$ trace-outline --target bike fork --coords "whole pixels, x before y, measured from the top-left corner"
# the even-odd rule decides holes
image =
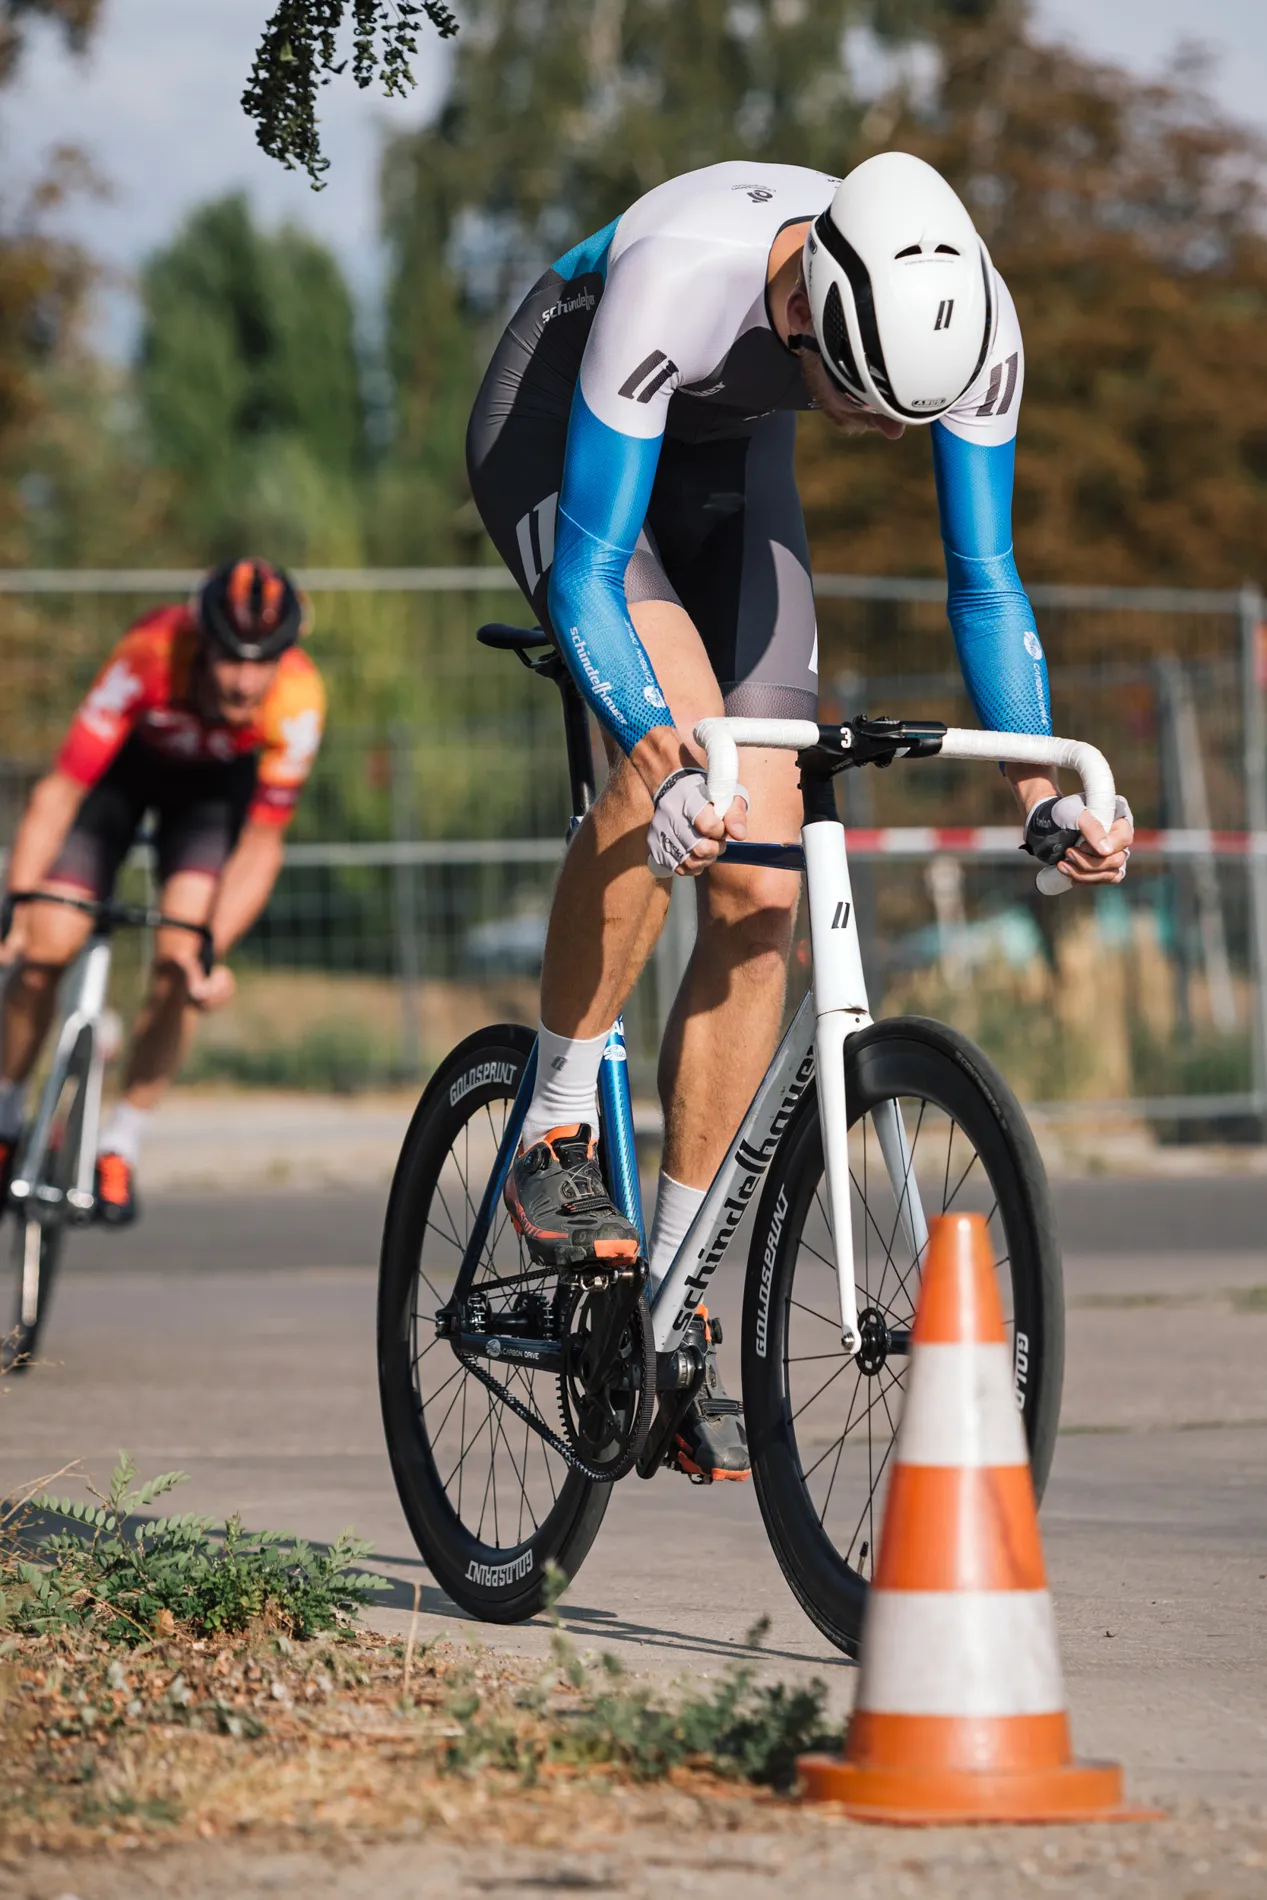
[[[852,1229],[845,1065],[845,1041],[871,1022],[850,883],[844,829],[837,819],[808,820],[803,830],[809,901],[816,1020],[815,1059],[828,1205],[838,1283],[842,1342],[847,1352],[856,1352],[860,1343]],[[912,1168],[910,1151],[898,1104],[886,1101],[873,1110],[871,1116],[906,1237],[917,1258],[921,1256],[928,1237],[927,1223]]]

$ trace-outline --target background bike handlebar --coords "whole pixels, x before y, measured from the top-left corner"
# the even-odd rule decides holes
[[[199,961],[204,974],[210,976],[215,960],[214,939],[210,926],[173,917],[154,907],[103,900],[81,899],[62,894],[36,891],[6,893],[0,907],[0,942],[7,938],[12,924],[14,910],[20,905],[39,902],[58,905],[76,910],[92,918],[94,922],[110,931],[120,927],[157,928],[172,928],[190,931],[200,938]]]
[[[931,756],[934,750],[942,757],[996,763],[1020,763],[1071,769],[1080,778],[1087,807],[1107,830],[1114,821],[1116,793],[1112,771],[1103,755],[1089,743],[1057,737],[947,728],[935,748],[925,743],[921,748],[921,756]],[[847,726],[821,727],[809,721],[715,717],[699,722],[693,734],[708,756],[708,796],[719,816],[724,816],[734,796],[739,774],[738,747],[742,745],[803,751],[818,745],[826,735],[838,739]],[[1059,895],[1071,888],[1068,880],[1054,867],[1046,866],[1038,873],[1037,886],[1044,895]]]

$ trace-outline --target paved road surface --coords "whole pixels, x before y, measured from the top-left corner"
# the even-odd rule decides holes
[[[1267,1656],[1263,1614],[1267,1584],[1267,1181],[1062,1183],[1070,1303],[1069,1368],[1062,1435],[1043,1519],[1078,1746],[1128,1762],[1135,1790],[1165,1800],[1194,1794],[1236,1805],[1267,1787]],[[193,1474],[184,1505],[327,1538],[350,1522],[373,1543],[398,1586],[386,1623],[402,1628],[415,1579],[422,1579],[426,1628],[456,1632],[457,1613],[425,1579],[395,1499],[381,1438],[373,1376],[373,1260],[381,1211],[379,1197],[271,1195],[242,1200],[157,1200],[134,1235],[75,1237],[48,1345],[51,1363],[0,1385],[0,1491],[80,1457],[100,1476],[120,1445],[148,1472],[178,1464]],[[845,1704],[854,1671],[828,1648],[792,1601],[765,1543],[750,1486],[698,1491],[664,1472],[649,1486],[632,1477],[618,1488],[601,1535],[564,1606],[581,1638],[618,1649],[635,1668],[706,1671],[737,1653],[756,1614],[771,1615],[770,1654],[782,1671],[819,1670]],[[545,1633],[537,1627],[497,1634],[496,1641],[544,1649]]]

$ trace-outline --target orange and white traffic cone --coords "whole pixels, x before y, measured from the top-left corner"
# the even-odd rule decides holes
[[[934,1219],[912,1337],[908,1389],[863,1632],[860,1685],[843,1758],[807,1755],[798,1764],[806,1797],[841,1802],[853,1818],[908,1825],[1081,1821],[1147,1818],[1122,1806],[1122,1771],[1116,1764],[1074,1762],[1031,1478],[985,1220],[977,1214]]]

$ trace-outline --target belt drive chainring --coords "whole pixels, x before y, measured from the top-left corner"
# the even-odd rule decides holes
[[[615,1273],[591,1268],[581,1276],[561,1275],[543,1329],[563,1343],[566,1363],[557,1383],[564,1436],[559,1436],[476,1357],[455,1349],[457,1360],[580,1474],[596,1482],[614,1482],[633,1469],[647,1442],[655,1404],[655,1350],[649,1310],[644,1295],[647,1268],[641,1260],[636,1268]],[[481,1291],[470,1302],[483,1301],[474,1316],[481,1331],[495,1320]]]
[[[606,1285],[589,1286],[571,1277],[561,1280],[554,1299],[555,1333],[564,1348],[564,1366],[559,1378],[559,1402],[565,1433],[578,1466],[597,1481],[612,1482],[626,1475],[637,1462],[648,1438],[655,1401],[655,1352],[650,1316],[644,1293],[646,1270],[641,1261],[637,1269],[613,1274]]]

